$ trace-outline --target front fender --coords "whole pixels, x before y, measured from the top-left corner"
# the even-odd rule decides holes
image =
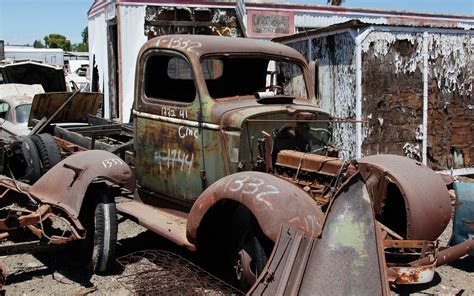
[[[79,214],[86,191],[90,183],[95,179],[100,177],[119,185],[124,185],[132,181],[132,173],[128,165],[122,160],[115,155],[109,152],[100,150],[91,150],[75,154],[63,160],[53,167],[29,188],[29,194],[33,197],[40,200],[45,203],[55,205],[64,209],[71,216],[77,219]]]
[[[198,229],[202,220],[206,214],[213,206],[226,199],[236,201],[246,206],[256,218],[262,230],[269,239],[276,242],[283,222],[302,229],[310,235],[316,236],[321,232],[324,215],[313,199],[305,192],[294,184],[269,174],[249,171],[250,172],[241,172],[227,176],[214,183],[202,193],[193,206],[188,216],[187,231],[187,237],[190,242],[196,242]]]

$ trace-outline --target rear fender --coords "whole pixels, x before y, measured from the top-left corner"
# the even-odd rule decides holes
[[[45,203],[55,205],[63,209],[72,217],[77,219],[87,190],[90,184],[97,178],[102,178],[118,185],[124,185],[132,182],[132,173],[128,165],[122,160],[110,152],[98,150],[91,150],[75,154],[63,160],[53,167],[29,188],[29,194]]]
[[[194,204],[188,217],[187,230],[187,237],[190,242],[196,242],[198,229],[207,212],[214,206],[222,201],[227,200],[235,201],[247,207],[257,219],[259,225],[266,236],[274,242],[277,240],[281,225],[285,223],[302,229],[309,234],[315,236],[319,234],[322,228],[324,216],[321,210],[308,194],[298,187],[287,181],[269,174],[258,172],[239,172],[225,177],[214,183],[204,191]]]

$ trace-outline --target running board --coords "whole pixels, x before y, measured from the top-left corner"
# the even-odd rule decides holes
[[[117,208],[118,212],[136,218],[139,224],[159,235],[173,242],[178,245],[186,248],[191,251],[196,251],[195,245],[189,242],[186,237],[187,213],[177,211],[169,209],[154,207],[134,200],[117,204]]]

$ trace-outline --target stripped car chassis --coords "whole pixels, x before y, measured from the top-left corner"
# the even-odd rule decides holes
[[[72,241],[85,238],[85,230],[77,227],[70,219],[70,214],[63,208],[57,207],[44,203],[33,197],[28,192],[31,186],[8,177],[0,176],[0,202],[1,206],[0,211],[0,239],[4,239],[11,238],[17,242],[13,243],[0,245],[0,254],[5,255],[22,253],[26,251],[36,251],[62,245]]]
[[[78,264],[91,267],[93,272],[104,272],[113,259],[114,253],[109,249],[103,250],[95,243],[111,233],[114,238],[117,229],[106,220],[108,233],[97,234],[101,231],[101,224],[96,222],[97,216],[93,215],[103,208],[115,207],[113,199],[115,195],[114,188],[123,187],[132,180],[132,174],[130,168],[119,158],[110,152],[95,150],[75,153],[56,164],[42,176],[32,186],[23,182],[0,174],[0,255],[7,255],[43,251],[70,246],[75,253],[76,260]],[[98,261],[97,252],[102,252],[102,256],[107,256],[107,260]],[[79,241],[84,241],[84,243],[74,244]],[[4,266],[2,274],[6,274]]]

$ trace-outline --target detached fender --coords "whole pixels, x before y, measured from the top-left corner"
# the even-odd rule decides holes
[[[122,160],[110,152],[98,150],[91,150],[75,154],[63,160],[52,168],[35,183],[29,189],[29,194],[45,203],[55,205],[63,209],[72,217],[77,219],[89,184],[97,178],[103,178],[118,185],[125,185],[132,181],[132,172],[128,165]]]
[[[389,217],[391,219],[406,220],[405,239],[432,240],[436,240],[446,227],[451,217],[452,209],[450,196],[444,181],[441,176],[426,166],[419,162],[409,158],[395,155],[373,155],[359,159],[359,169],[366,182],[369,192],[373,199],[374,207],[376,214],[384,216],[382,208],[385,202],[383,199],[388,195],[387,190],[387,185],[391,183],[395,184],[401,194],[397,203],[402,204],[405,209],[405,213],[399,212],[397,216]]]
[[[311,235],[316,236],[321,232],[324,216],[321,210],[308,194],[295,185],[285,180],[269,174],[249,171],[250,172],[241,172],[227,176],[214,183],[204,191],[194,204],[188,217],[187,230],[187,237],[190,242],[196,242],[197,234],[199,226],[209,209],[223,200],[232,200],[240,203],[246,206],[256,218],[262,230],[267,237],[275,242],[278,238],[281,226],[284,223],[300,228]]]

